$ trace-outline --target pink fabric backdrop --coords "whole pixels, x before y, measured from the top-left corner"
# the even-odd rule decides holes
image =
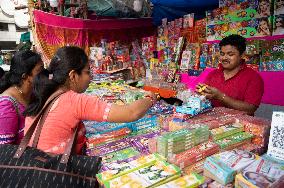
[[[276,105],[284,106],[284,72],[259,72],[264,81],[264,94],[262,98],[262,103]],[[211,68],[208,68],[203,71],[201,75],[197,77],[193,76],[189,76],[186,74],[182,74],[181,77],[181,82],[186,84],[190,89],[195,89],[196,84],[201,83],[205,80],[206,76],[213,70],[215,69]]]
[[[44,12],[42,11],[34,10],[34,14],[35,22],[43,24],[47,24],[50,26],[71,29],[79,29],[99,31],[100,30],[107,30],[122,29],[138,27],[137,28],[149,27],[153,27],[153,23],[152,18],[127,18],[113,19],[91,20],[86,19],[86,20],[79,19],[75,18],[58,16],[53,14]]]

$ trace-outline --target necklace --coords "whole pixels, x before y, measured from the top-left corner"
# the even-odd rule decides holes
[[[13,87],[21,94],[23,94],[23,91],[16,86]]]

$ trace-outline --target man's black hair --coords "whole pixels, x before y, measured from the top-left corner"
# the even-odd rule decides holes
[[[239,35],[233,34],[234,35],[230,35],[222,39],[220,43],[219,42],[220,50],[222,46],[230,45],[236,47],[240,54],[243,54],[245,52],[246,48],[246,39],[243,37]]]

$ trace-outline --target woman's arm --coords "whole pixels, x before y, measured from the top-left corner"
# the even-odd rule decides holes
[[[148,97],[135,101],[133,103],[126,105],[115,105],[113,104],[110,110],[107,120],[109,122],[129,122],[137,120],[144,116],[149,108],[156,102],[157,98],[155,94],[152,93],[148,95]]]

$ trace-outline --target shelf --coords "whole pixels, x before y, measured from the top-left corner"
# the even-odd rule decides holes
[[[129,66],[128,68],[124,68],[110,71],[103,71],[103,73],[111,74],[115,73],[126,70],[130,70]]]
[[[284,37],[284,35],[275,35],[271,36],[265,36],[261,37],[257,36],[249,38],[246,38],[246,40],[249,40],[247,41],[252,40],[276,40],[283,39]],[[218,43],[222,40],[215,40],[211,41],[204,42],[207,43],[212,44],[214,43]]]

